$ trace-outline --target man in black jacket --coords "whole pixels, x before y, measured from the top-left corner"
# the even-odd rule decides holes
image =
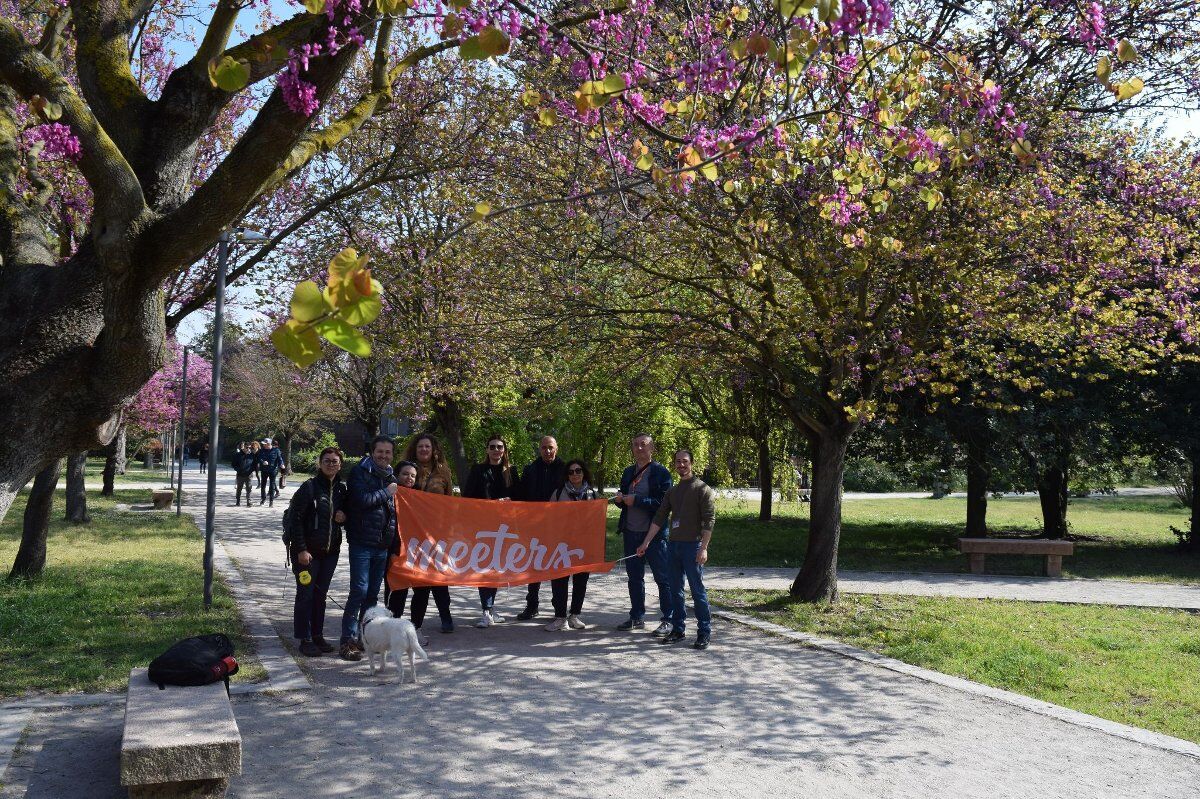
[[[273,445],[272,439],[268,438],[262,441],[262,446],[257,455],[257,463],[262,479],[260,485],[260,506],[266,502],[269,506],[273,506],[273,499],[280,493],[276,484],[276,478],[280,469],[284,465],[281,451]]]
[[[346,539],[349,545],[350,591],[344,610],[341,637],[340,656],[347,660],[361,660],[362,649],[358,642],[361,613],[377,603],[387,564],[389,549],[397,535],[394,496],[398,488],[391,464],[394,453],[394,441],[386,436],[378,436],[371,441],[370,453],[351,472],[348,489]]]
[[[542,502],[550,501],[553,494],[563,485],[565,477],[565,463],[557,456],[558,446],[555,438],[551,436],[544,436],[539,443],[539,458],[527,466],[523,471],[520,486],[520,498],[525,501]],[[517,620],[530,620],[538,615],[540,583],[533,583],[528,586],[525,609],[516,616]]]
[[[251,476],[255,469],[255,458],[248,443],[242,442],[234,454],[232,460],[232,466],[235,470],[236,482],[236,500],[235,505],[240,505],[242,491],[244,486],[246,496],[247,506],[251,506]]]

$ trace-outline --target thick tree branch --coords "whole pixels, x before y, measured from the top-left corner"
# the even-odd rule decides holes
[[[40,41],[37,46],[38,51],[51,60],[56,60],[61,52],[63,43],[62,34],[71,17],[71,12],[69,8],[58,9],[56,6],[56,10],[52,15],[44,30]]]
[[[151,102],[142,90],[131,69],[128,43],[133,24],[133,13],[141,11],[142,5],[135,9],[131,3],[109,0],[98,2],[75,0],[72,4],[76,44],[76,70],[81,90],[95,116],[119,147],[125,159],[132,160],[140,144],[143,116]]]
[[[219,0],[203,39],[192,61],[192,65],[197,64],[207,65],[208,61],[222,52],[227,46],[229,38],[234,29],[237,18],[242,8],[237,0]]]

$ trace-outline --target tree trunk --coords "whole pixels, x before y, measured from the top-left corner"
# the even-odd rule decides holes
[[[967,507],[965,537],[985,537],[988,531],[986,521],[988,494],[991,470],[987,442],[975,435],[968,434],[966,443],[967,459],[966,469],[967,473]]]
[[[1188,548],[1194,552],[1200,552],[1200,449],[1191,453],[1191,508],[1189,529]]]
[[[791,594],[807,602],[832,602],[837,600],[837,559],[840,534],[842,482],[846,452],[854,427],[850,425],[841,425],[812,438],[813,465],[808,544],[801,569],[791,587]]]
[[[449,454],[455,468],[457,481],[460,486],[464,483],[470,468],[463,439],[463,422],[461,409],[454,400],[445,400],[438,404],[435,414],[435,420],[438,426],[442,430]]]
[[[113,496],[115,488],[116,460],[115,456],[110,455],[106,457],[102,475],[103,484],[101,494],[103,496]]]
[[[283,437],[284,447],[284,464],[288,474],[292,474],[292,450],[293,436],[289,434]]]
[[[44,467],[35,477],[24,513],[22,538],[20,546],[9,575],[9,580],[33,580],[42,574],[46,561],[48,528],[55,491],[62,469],[62,459],[55,459]]]
[[[127,465],[127,432],[126,425],[123,420],[119,426],[115,437],[112,444],[114,454],[116,474],[123,475],[126,473]]]
[[[758,518],[760,522],[768,522],[772,519],[773,501],[773,466],[768,438],[764,435],[757,441],[758,461],[758,480],[761,494],[759,514]]]
[[[91,519],[87,509],[85,478],[86,461],[88,452],[84,451],[70,456],[67,460],[66,489],[66,520],[73,523],[89,523]]]
[[[1043,518],[1044,537],[1054,539],[1061,539],[1067,535],[1067,523],[1068,477],[1066,469],[1060,466],[1051,466],[1043,471],[1038,477],[1037,485]]]

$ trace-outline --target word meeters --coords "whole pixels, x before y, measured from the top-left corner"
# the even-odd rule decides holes
[[[585,551],[560,542],[552,550],[535,538],[530,539],[528,545],[516,541],[520,536],[509,531],[508,525],[500,524],[497,530],[476,532],[474,545],[460,539],[449,545],[443,540],[412,538],[407,542],[407,566],[416,569],[434,569],[447,574],[523,573],[532,570],[550,570],[570,567],[582,563]]]

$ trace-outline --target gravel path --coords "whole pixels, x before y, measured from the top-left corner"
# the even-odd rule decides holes
[[[792,796],[855,797],[1193,797],[1200,780],[1200,759],[1112,736],[718,620],[711,650],[661,646],[646,635],[612,631],[627,607],[622,572],[594,579],[584,616],[597,627],[580,633],[549,634],[532,622],[475,630],[475,591],[453,590],[458,628],[451,636],[431,630],[430,662],[418,664],[420,683],[397,683],[392,671],[372,678],[365,664],[326,658],[302,660],[314,685],[307,691],[234,697],[234,707],[244,740],[244,774],[232,782],[231,797],[334,796],[475,797]],[[122,710],[112,707],[38,713],[5,776],[12,781],[0,797],[118,797],[116,757]],[[252,592],[285,638],[290,632],[290,582],[282,564],[277,520],[283,508],[232,508],[228,492],[218,502],[220,540],[240,567]],[[503,589],[497,607],[517,611],[523,590]],[[346,571],[344,556],[332,596],[343,600]],[[334,639],[339,612],[332,607],[326,631]]]

